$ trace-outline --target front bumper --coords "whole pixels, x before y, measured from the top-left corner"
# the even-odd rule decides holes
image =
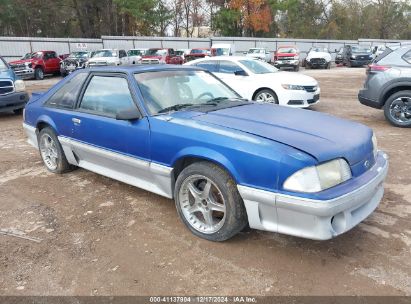
[[[281,194],[243,186],[239,185],[238,189],[244,201],[247,212],[250,227],[256,229],[287,234],[304,238],[319,240],[326,240],[337,236],[351,229],[370,215],[376,208],[380,202],[384,192],[383,183],[387,174],[388,168],[388,163],[386,154],[379,151],[376,163],[368,172],[372,177],[369,181],[350,192],[330,200],[317,200]]]
[[[34,69],[26,67],[25,69],[19,70],[14,70],[15,74],[18,76],[23,79],[29,79],[34,78],[35,73]]]
[[[350,62],[351,66],[363,66],[368,64],[372,61],[370,60],[356,60],[350,59]]]
[[[299,66],[299,60],[277,60],[274,62],[274,66],[277,68],[294,68],[298,66]]]
[[[361,104],[378,109],[380,109],[382,108],[384,104],[381,104],[380,101],[369,98],[367,96],[368,89],[361,89],[358,94],[358,100],[359,100]]]
[[[29,99],[28,93],[26,92],[15,92],[8,94],[4,95],[0,95],[0,112],[8,112],[24,108],[26,104]]]
[[[283,89],[278,92],[279,104],[297,108],[307,108],[313,105],[318,103],[320,100],[320,90],[319,86],[315,92],[309,92],[305,90],[287,90]]]

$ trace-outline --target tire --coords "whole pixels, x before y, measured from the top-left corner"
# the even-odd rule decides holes
[[[224,241],[234,236],[245,228],[248,224],[246,211],[241,197],[238,191],[235,183],[228,173],[220,167],[210,162],[202,161],[190,165],[183,170],[178,176],[175,187],[175,202],[178,213],[182,221],[193,234],[201,238],[212,241]],[[203,189],[208,185],[208,191]]]
[[[49,171],[54,173],[61,174],[67,172],[72,171],[75,167],[69,164],[66,158],[63,150],[61,146],[53,129],[49,127],[44,127],[40,132],[38,136],[38,142],[40,155],[42,159],[44,164]]]
[[[43,68],[37,67],[35,69],[34,76],[36,80],[43,80],[44,78],[44,73],[42,69]]]
[[[396,93],[390,96],[386,101],[384,105],[384,114],[386,119],[394,126],[399,127],[407,128],[411,127],[411,90],[405,90]]]
[[[299,65],[298,65],[294,67],[294,71],[297,71],[295,72],[299,71]]]
[[[331,62],[329,62],[326,67],[326,69],[331,69]]]
[[[24,108],[19,108],[21,109],[17,109],[13,110],[14,114],[18,115],[22,115]]]
[[[269,89],[263,89],[261,90],[260,90],[256,93],[255,94],[253,98],[254,101],[263,102],[269,103],[278,104],[278,98],[274,91],[273,91]]]

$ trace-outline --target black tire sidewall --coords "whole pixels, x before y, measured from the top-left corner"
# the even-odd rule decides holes
[[[35,76],[35,79],[38,80],[43,80],[44,78],[44,72],[42,73],[42,77],[40,77],[39,73],[40,69],[42,72],[42,69],[38,67],[36,68],[35,69],[35,74],[34,72]]]
[[[248,223],[244,204],[234,181],[228,173],[220,167],[210,162],[202,161],[193,164],[185,168],[179,175],[176,182],[174,196],[177,211],[181,219],[188,229],[195,235],[204,239],[212,241],[224,241],[232,237],[242,230]],[[179,201],[179,192],[182,184],[188,177],[197,174],[205,176],[214,182],[220,190],[224,198],[226,207],[225,221],[222,227],[216,232],[212,234],[208,234],[202,233],[192,227],[183,214]]]
[[[411,122],[407,123],[400,123],[393,118],[392,117],[390,111],[390,107],[393,101],[400,97],[407,97],[411,98],[411,93],[410,89],[405,91],[401,91],[394,94],[390,96],[387,100],[384,105],[384,115],[387,120],[393,125],[397,127],[406,128],[410,128],[411,126]]]

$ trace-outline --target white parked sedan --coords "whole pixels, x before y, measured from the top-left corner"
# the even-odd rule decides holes
[[[243,57],[229,56],[223,57],[213,57],[195,60],[185,64],[201,67],[211,72],[226,83],[243,97],[252,100],[279,104],[288,106],[305,108],[319,102],[320,90],[318,83],[314,78],[302,74],[289,72],[281,71],[269,64],[259,60]]]

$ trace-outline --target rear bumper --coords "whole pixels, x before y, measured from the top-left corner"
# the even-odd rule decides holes
[[[0,112],[8,112],[24,108],[26,104],[29,99],[28,93],[26,92],[15,92],[5,95],[0,95]]]
[[[378,109],[380,109],[384,106],[378,100],[374,100],[365,96],[367,95],[367,89],[361,89],[358,94],[358,100],[359,100],[361,104]]]
[[[244,201],[247,212],[250,227],[256,229],[287,234],[310,239],[321,240],[326,240],[337,236],[351,229],[365,219],[376,209],[382,198],[384,190],[383,185],[388,169],[388,163],[386,154],[379,151],[376,164],[369,171],[374,174],[372,179],[354,190],[339,197],[327,201],[309,199],[281,194],[238,185],[238,189]]]

